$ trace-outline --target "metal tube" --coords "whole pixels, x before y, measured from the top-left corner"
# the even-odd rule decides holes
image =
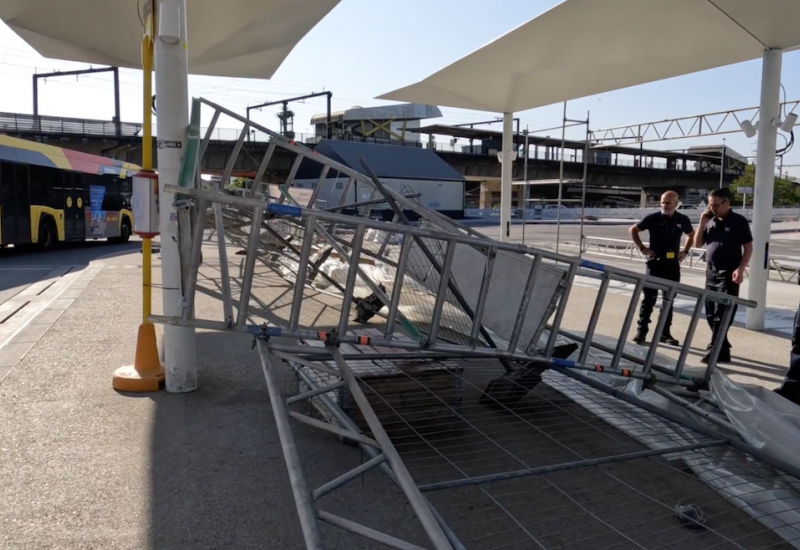
[[[715,425],[738,435],[737,431],[729,422],[710,412],[705,410],[683,398],[675,395],[668,391],[656,385],[652,385],[648,388],[669,400],[689,410]]]
[[[528,278],[525,285],[523,292],[514,326],[509,340],[508,351],[514,351],[517,347],[522,330],[526,317],[534,287],[534,284],[537,277],[541,262],[541,256],[536,256],[532,263]]]
[[[723,445],[727,443],[729,439],[720,439],[714,441],[676,446],[672,447],[627,453],[592,459],[588,459],[539,467],[493,474],[435,483],[420,486],[420,492],[427,492],[476,485],[537,475],[541,475],[587,467],[591,467],[631,460],[675,453],[686,452]]]
[[[220,116],[220,112],[215,110],[209,125],[206,130],[206,132],[201,142],[200,147],[198,153],[198,159],[202,159],[204,156],[206,151],[212,135]]]
[[[190,305],[194,303],[203,239],[202,239],[205,228],[205,215],[206,201],[200,198],[197,203],[198,214],[196,220],[192,240],[192,245],[190,259],[190,265],[185,293],[185,299]],[[188,319],[192,308],[185,308],[181,315],[184,319]],[[219,236],[219,238],[224,238],[224,236]]]
[[[704,301],[702,296],[697,298],[697,299],[690,322],[690,324],[687,330],[678,360],[676,366],[674,376],[676,380],[681,377],[684,367],[697,326],[701,313],[704,307]]]
[[[405,239],[402,244],[392,292],[391,302],[387,316],[387,323],[385,333],[385,338],[390,341],[393,335],[396,322],[396,318],[401,298],[403,283],[407,269],[408,262],[413,241],[412,239]]]
[[[339,335],[345,335],[347,332],[350,310],[353,300],[353,294],[358,275],[359,264],[365,231],[364,226],[359,225],[353,239],[352,250],[350,259],[345,291],[343,298],[338,330]]]
[[[713,343],[710,356],[704,376],[704,380],[708,383],[716,366],[717,361],[725,341],[728,328],[730,327],[734,311],[734,305],[731,303],[727,305],[720,321],[721,328],[716,340]]]
[[[385,456],[381,454],[375,457],[329,482],[313,491],[312,498],[315,501],[346,484],[350,481],[364,474],[373,468],[379,465],[385,461]]]
[[[427,550],[418,546],[401,540],[394,537],[332,514],[323,511],[319,511],[318,516],[320,520],[356,534],[368,539],[399,550]]]
[[[500,220],[500,242],[506,242],[511,240],[510,233],[511,209],[513,187],[512,183],[513,175],[514,151],[513,150],[513,114],[507,111],[503,116],[502,144],[501,161],[501,197]]]
[[[247,316],[252,287],[258,245],[264,212],[263,207],[259,208],[255,208],[253,212],[244,271],[242,282],[239,307],[236,320],[236,326],[243,327],[247,320]]]
[[[279,197],[277,202],[282,205],[285,195],[288,194],[288,190],[292,185],[296,176],[298,170],[302,162],[305,157],[305,154],[301,152],[295,158],[286,180],[280,187],[281,192],[281,196]]]
[[[233,313],[232,296],[229,271],[224,225],[222,213],[222,205],[219,203],[214,203],[214,211],[215,225],[217,233],[217,242],[220,265],[220,273],[222,289],[223,312],[225,320],[231,323],[233,322]],[[205,211],[198,212],[198,219],[205,219]]]
[[[257,340],[258,351],[261,359],[262,367],[285,460],[300,522],[304,537],[308,550],[324,550],[318,528],[316,515],[313,508],[311,498],[302,471],[301,464],[291,430],[288,417],[279,388],[272,372],[273,367],[269,357],[270,353],[264,340]]]
[[[482,320],[491,283],[494,265],[498,251],[494,248],[490,248],[487,252],[487,262],[485,268],[484,275],[479,294],[471,331],[470,338],[472,346],[477,345],[478,337],[481,332],[482,326]]]
[[[563,106],[562,131],[560,155],[559,174],[558,196],[557,205],[557,224],[556,245],[555,249],[557,254],[559,252],[560,238],[560,232],[561,212],[563,188],[564,172],[565,136],[566,125],[567,121],[566,117],[567,109],[567,102],[564,101]]]
[[[645,359],[645,372],[649,372],[649,366],[655,358],[657,349],[666,326],[667,318],[672,310],[676,293],[675,289],[671,289],[667,294],[666,299],[663,299],[655,331]]]
[[[433,310],[429,339],[432,344],[436,342],[439,325],[441,321],[447,290],[451,285],[451,271],[456,249],[456,245],[453,241],[448,241],[444,264],[440,272],[440,278],[438,290]]]
[[[289,416],[300,422],[308,425],[320,430],[328,432],[343,438],[351,440],[355,442],[380,448],[378,442],[369,437],[346,430],[335,425],[311,418],[305,415],[293,411],[289,411]]]
[[[588,356],[596,327],[601,313],[602,306],[608,290],[611,279],[607,277],[602,280],[591,316],[585,334],[585,336],[579,357],[579,362],[584,363]]]
[[[620,335],[612,361],[612,368],[615,369],[617,368],[624,352],[628,334],[639,304],[640,295],[645,282],[643,277],[636,285],[631,297],[626,315]]]
[[[327,393],[335,390],[345,385],[343,381],[338,382],[317,388],[317,389],[301,393],[291,397],[286,400],[286,405],[288,406],[317,396],[323,393]]]
[[[584,162],[582,182],[581,197],[580,231],[579,244],[579,252],[578,256],[582,258],[584,242],[584,222],[585,212],[586,190],[588,179],[589,151],[590,131],[590,117],[589,112],[587,112],[586,127],[586,133],[584,153]]]
[[[569,369],[557,368],[558,371],[603,392],[677,424],[688,428],[715,440],[726,439],[727,437],[713,429],[683,416],[657,406],[632,395],[627,392],[615,389],[593,378]],[[727,444],[739,451],[749,455],[758,460],[766,463],[790,475],[800,479],[800,467],[782,460],[758,448],[752,446],[736,438],[729,438]]]
[[[272,140],[268,146],[267,150],[260,163],[255,176],[252,187],[248,190],[247,197],[251,198],[255,197],[256,193],[262,182],[263,177],[267,169],[276,148],[276,143]],[[264,195],[269,197],[269,189],[268,186]]]
[[[436,550],[449,550],[453,548],[438,522],[431,512],[428,502],[423,497],[394,446],[374,412],[357,381],[352,374],[349,367],[342,357],[338,349],[332,347],[330,351],[339,370],[371,431],[381,448],[397,478],[398,484],[403,491]]]
[[[552,324],[552,328],[548,338],[547,346],[545,352],[545,357],[550,357],[553,352],[560,327],[568,302],[569,297],[578,265],[577,263],[573,263],[570,267],[565,278],[561,283],[562,293]]]
[[[317,224],[316,218],[309,218],[307,221],[302,247],[298,263],[298,270],[296,282],[294,284],[294,294],[289,323],[289,330],[292,331],[297,329],[299,322],[308,269],[308,264],[316,228]]]
[[[334,403],[327,394],[322,394],[318,398],[326,408],[343,427],[355,432],[359,432],[358,428],[351,418],[344,413],[339,406]],[[454,550],[467,550],[437,511],[423,494],[422,497],[428,505],[453,546]],[[380,466],[382,470],[393,483],[398,487],[400,486],[396,476],[388,463],[384,460]],[[309,377],[304,371],[298,369],[297,374],[310,388],[316,387],[316,382]],[[364,452],[372,458],[379,456],[379,451],[375,448],[370,446],[360,445]]]

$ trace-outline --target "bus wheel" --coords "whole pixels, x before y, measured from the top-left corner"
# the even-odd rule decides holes
[[[117,240],[118,243],[127,243],[131,236],[132,232],[131,223],[128,217],[123,217],[120,229],[120,236]]]
[[[122,220],[120,227],[120,236],[114,237],[108,239],[109,243],[114,244],[120,244],[127,243],[132,235],[132,231],[131,224],[128,217],[126,215]]]
[[[56,228],[53,219],[49,217],[44,217],[40,223],[39,229],[38,244],[41,251],[49,251],[53,249],[57,241]]]

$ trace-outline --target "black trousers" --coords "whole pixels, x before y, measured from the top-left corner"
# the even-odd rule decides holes
[[[724,335],[724,341],[722,353],[729,353],[731,346],[728,340],[727,335],[730,325],[723,326],[722,320],[728,306],[706,300],[705,309],[707,321],[712,331],[712,342],[716,341],[718,335]],[[706,274],[706,289],[727,294],[738,297],[740,286],[732,280],[734,270],[719,270],[708,267]],[[733,311],[731,317],[731,324],[735,317],[738,306],[733,304]]]
[[[790,363],[789,370],[786,376],[786,380],[784,385],[795,385],[800,387],[800,306],[799,304],[794,321],[794,327],[791,341],[792,345],[790,356]]]
[[[647,262],[647,275],[669,280],[671,281],[680,282],[680,264],[677,258],[672,260],[662,259],[652,259]],[[643,292],[643,297],[640,308],[638,326],[640,334],[644,334],[647,332],[653,310],[657,299],[658,293],[657,289],[644,287]],[[666,313],[666,322],[663,334],[666,335],[670,334],[673,313],[671,305]],[[662,290],[662,299],[665,300],[667,296],[667,292]]]

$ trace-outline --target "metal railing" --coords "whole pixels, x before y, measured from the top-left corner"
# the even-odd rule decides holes
[[[142,127],[140,123],[119,122],[100,120],[11,113],[0,113],[0,132],[22,134],[43,134],[84,136],[137,138],[141,136]],[[392,140],[373,137],[340,136],[334,138],[361,142],[430,149],[442,153],[468,154],[486,156],[495,156],[496,150],[477,145],[471,145],[460,142],[455,143],[423,140]],[[604,157],[598,157],[593,154],[589,160],[589,164],[601,166],[613,166],[650,169],[695,172],[699,171],[699,164],[688,160],[685,167],[676,165],[669,167],[666,162],[640,163],[634,160]],[[536,160],[557,162],[563,159],[566,162],[583,163],[582,157],[572,152],[540,154],[538,151],[529,158]],[[241,133],[241,128],[215,128],[207,135],[211,141],[235,142]],[[270,134],[251,128],[246,138],[249,143],[267,143],[270,139]],[[312,144],[318,142],[321,138],[314,134],[295,133],[293,139],[299,143]],[[201,128],[201,134],[206,135],[207,128]],[[632,149],[631,156],[636,153]]]
[[[591,236],[586,236],[584,240],[583,252],[605,256],[609,256],[633,260],[645,261],[646,259],[633,242],[628,240]],[[770,270],[777,273],[782,282],[791,282],[799,277],[800,271],[800,260],[778,256],[770,258]],[[692,248],[680,264],[691,269],[700,269],[705,270],[705,261],[706,253],[705,249]],[[745,274],[749,276],[749,270],[745,269]]]

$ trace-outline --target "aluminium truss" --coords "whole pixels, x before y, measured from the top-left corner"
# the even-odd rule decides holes
[[[180,186],[166,186],[180,205],[195,209],[198,215],[179,217],[183,235],[192,235],[190,246],[181,246],[186,309],[180,318],[152,317],[156,322],[251,334],[259,354],[307,549],[327,548],[319,523],[331,524],[392,548],[478,549],[505,548],[796,548],[800,530],[797,462],[744,437],[726,415],[719,388],[728,380],[714,367],[723,342],[713,341],[709,366],[698,371],[686,366],[702,305],[708,301],[726,305],[723,322],[730,323],[735,305],[753,305],[744,300],[520,245],[496,242],[420,205],[411,189],[400,194],[387,189],[362,158],[362,172],[337,163],[205,100],[197,100],[215,110],[212,125],[184,173],[195,174],[219,116],[231,116],[245,125],[221,180],[227,182],[250,126],[272,136],[254,179],[238,195],[188,179]],[[400,489],[419,525],[410,538],[326,510],[323,497],[378,467]],[[362,447],[367,461],[312,490],[307,484],[291,424],[302,423]],[[667,293],[651,344],[639,354],[625,346],[644,287],[661,289]],[[660,355],[657,347],[667,319],[663,309],[679,298],[693,299],[695,307],[684,344],[672,360]],[[609,339],[603,307],[610,301],[608,289],[615,282],[633,283],[634,289],[614,337]],[[193,306],[198,289],[213,282],[222,298],[219,318],[198,318]],[[302,163],[319,165],[319,178],[304,208],[293,195],[294,180]],[[262,181],[278,148],[294,155],[288,174],[278,187]],[[594,303],[571,299],[578,276],[601,279]],[[278,389],[276,370],[290,368],[298,379],[298,394],[285,399]],[[200,258],[210,228],[216,237],[218,259]],[[585,311],[583,327],[567,326],[565,317],[569,308]],[[393,223],[369,218],[376,204],[391,209]],[[366,201],[347,202],[354,184],[371,191]],[[243,253],[237,271],[234,247]]]

